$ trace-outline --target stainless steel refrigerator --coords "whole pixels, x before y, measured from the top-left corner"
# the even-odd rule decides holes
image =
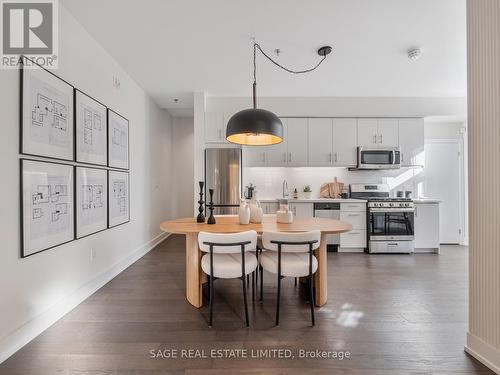
[[[241,162],[242,158],[241,149],[237,148],[209,148],[205,150],[205,199],[207,206],[210,200],[209,189],[214,189],[213,201],[216,208],[213,214],[237,214],[242,190],[241,182],[242,180],[242,171]],[[209,213],[207,207],[206,216],[208,217]]]

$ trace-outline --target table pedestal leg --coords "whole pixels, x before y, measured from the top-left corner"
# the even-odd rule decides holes
[[[196,233],[186,234],[186,299],[195,307],[199,308],[203,305],[202,292],[202,283],[206,280],[206,276],[201,268],[201,253],[198,246],[198,239]]]
[[[321,238],[320,247],[316,250],[315,254],[318,262],[318,268],[315,274],[315,302],[316,306],[323,306],[327,301],[327,248],[326,235],[321,233]]]

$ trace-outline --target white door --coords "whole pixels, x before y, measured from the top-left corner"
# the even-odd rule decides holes
[[[332,149],[333,153],[333,165],[340,167],[354,167],[357,163],[357,151],[356,147],[357,137],[357,122],[355,118],[335,118],[333,121],[332,134],[333,132],[333,145]]]
[[[222,112],[205,112],[205,143],[225,143],[225,134],[224,128],[225,130],[224,121],[224,116]]]
[[[441,243],[460,243],[460,171],[459,142],[434,142],[425,144],[425,162],[423,190],[423,194],[430,198],[441,200],[440,207],[440,218],[439,223]]]
[[[332,151],[332,119],[326,118],[309,118],[308,137],[308,158],[310,166],[331,166],[333,158]]]
[[[373,119],[367,118],[361,119],[357,119],[357,145],[360,146],[368,146],[368,145],[372,146],[377,144],[378,140],[378,129],[377,125],[378,121],[377,119]]]
[[[377,139],[378,145],[388,147],[397,147],[399,144],[399,142],[398,119],[378,119],[378,134]]]
[[[287,123],[287,119],[281,119],[283,126],[283,134],[284,138],[282,142],[278,144],[270,146],[264,146],[266,154],[265,157],[267,166],[273,166],[278,167],[287,165],[288,156],[287,151],[287,147],[289,135]]]
[[[287,121],[287,162],[288,166],[292,166],[296,167],[301,166],[307,166],[308,162],[308,145],[307,141],[308,137],[308,118],[289,118]]]
[[[401,166],[423,165],[424,160],[422,156],[424,149],[424,123],[423,119],[399,119],[399,144],[401,151]]]
[[[257,167],[266,166],[266,148],[269,146],[243,146],[242,151],[242,162],[243,166],[250,167]]]

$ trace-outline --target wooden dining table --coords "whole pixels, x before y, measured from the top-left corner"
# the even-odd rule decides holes
[[[195,218],[181,218],[162,222],[160,228],[164,231],[169,233],[182,234],[186,236],[186,299],[194,306],[199,308],[203,305],[202,292],[202,286],[207,280],[207,276],[201,269],[201,258],[203,254],[199,249],[198,242],[198,233],[203,231],[217,233],[233,233],[254,230],[259,234],[269,231],[288,232],[304,232],[318,229],[321,233],[320,247],[314,252],[318,262],[318,268],[315,274],[315,304],[322,307],[327,301],[327,250],[326,235],[347,232],[352,230],[352,225],[343,221],[325,218],[294,218],[293,223],[285,224],[276,222],[276,215],[264,215],[262,223],[252,223],[245,225],[241,225],[237,215],[216,215],[216,224],[197,223]]]

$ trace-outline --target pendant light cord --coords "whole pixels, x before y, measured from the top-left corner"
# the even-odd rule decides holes
[[[324,55],[317,64],[313,67],[308,69],[300,70],[293,70],[283,66],[276,61],[272,58],[265,52],[264,51],[259,44],[254,42],[254,82],[256,82],[256,53],[257,49],[270,61],[275,65],[284,70],[290,73],[295,74],[299,74],[308,73],[313,71],[319,67],[325,59],[326,59],[327,55]]]
[[[265,57],[275,65],[285,71],[294,74],[299,74],[308,73],[313,71],[318,68],[327,57],[326,53],[315,66],[311,68],[302,70],[293,70],[283,66],[276,61],[265,52],[258,43],[254,42],[253,47],[253,76],[254,80],[253,85],[253,100],[254,108],[256,108],[256,62],[257,48],[261,53]]]

